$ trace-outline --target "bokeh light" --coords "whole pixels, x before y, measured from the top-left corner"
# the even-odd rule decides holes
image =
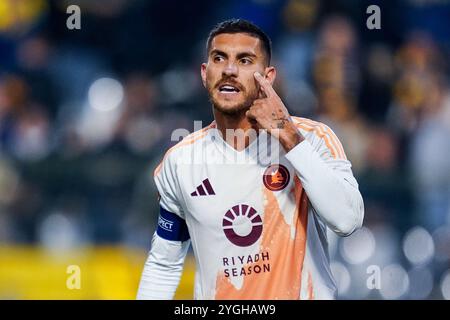
[[[363,227],[357,231],[349,237],[345,238],[341,241],[340,252],[344,259],[349,263],[353,264],[357,264],[362,263],[368,260],[373,254],[375,250],[376,244],[375,239],[370,229]]]
[[[447,300],[450,300],[450,270],[447,270],[442,277],[440,287],[443,298]]]
[[[406,233],[403,240],[403,251],[407,259],[414,265],[419,265],[428,263],[432,258],[434,254],[434,243],[432,238],[430,234],[422,227],[416,226]]]
[[[381,275],[381,284],[380,293],[384,299],[392,300],[402,298],[407,292],[409,288],[409,277],[406,271],[401,265],[397,264],[392,264],[382,269]]]
[[[442,262],[448,261],[450,258],[450,227],[449,225],[445,225],[440,227],[434,231],[432,236],[435,244],[435,257],[437,261]]]
[[[122,103],[124,96],[124,90],[122,84],[118,80],[111,78],[106,77],[97,79],[93,82],[89,89],[88,95],[89,101],[90,106],[96,110],[101,111],[108,111],[116,108]]]

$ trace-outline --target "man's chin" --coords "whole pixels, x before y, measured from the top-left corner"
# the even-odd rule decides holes
[[[237,99],[234,101],[218,99],[211,99],[211,101],[215,109],[220,112],[227,115],[237,115],[248,110],[248,109],[251,105],[250,99]]]
[[[245,111],[250,107],[244,104],[233,104],[229,105],[225,104],[225,105],[217,103],[213,103],[213,107],[218,111],[224,114],[232,116],[234,115],[238,115]]]

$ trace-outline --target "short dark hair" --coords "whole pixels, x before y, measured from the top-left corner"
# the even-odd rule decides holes
[[[267,60],[268,64],[270,64],[272,53],[272,46],[270,38],[257,26],[251,22],[247,20],[241,19],[230,19],[225,21],[218,23],[211,31],[208,36],[206,49],[208,54],[211,48],[211,43],[214,37],[220,34],[226,34],[245,33],[249,35],[259,39],[261,43],[263,51],[267,54]]]

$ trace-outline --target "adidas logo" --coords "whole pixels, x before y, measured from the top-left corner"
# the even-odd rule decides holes
[[[210,183],[208,178],[204,180],[203,179],[202,184],[200,184],[196,189],[196,190],[191,193],[191,196],[198,196],[215,195],[215,193]]]

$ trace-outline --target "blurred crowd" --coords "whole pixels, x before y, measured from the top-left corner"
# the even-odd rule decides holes
[[[273,38],[274,64],[279,70],[275,87],[292,114],[324,122],[338,135],[353,166],[365,203],[365,227],[351,237],[339,240],[330,234],[330,255],[342,298],[450,298],[450,88],[449,84],[450,6],[446,1],[385,1],[265,0],[216,2],[203,0],[181,2],[173,0],[158,1],[126,0],[97,1],[1,0],[0,5],[0,243],[38,244],[52,248],[69,248],[85,244],[113,243],[148,248],[158,215],[158,205],[152,172],[167,148],[174,144],[170,135],[177,127],[193,131],[194,119],[208,125],[212,120],[211,107],[200,79],[199,68],[205,57],[205,41],[210,28],[219,21],[232,17],[246,18],[260,26]],[[375,293],[368,291],[365,279],[369,265],[379,265],[388,282]],[[371,3],[381,6],[381,30],[368,30],[366,9]],[[81,9],[81,30],[68,30],[66,7],[77,3]]]

